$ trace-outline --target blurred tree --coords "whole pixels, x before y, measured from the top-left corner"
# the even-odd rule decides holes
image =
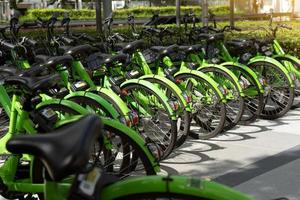
[[[17,0],[11,0],[9,1],[10,5],[10,8],[13,9],[17,9]]]

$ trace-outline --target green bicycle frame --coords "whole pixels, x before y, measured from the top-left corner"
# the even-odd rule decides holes
[[[0,139],[0,148],[1,154],[9,155],[9,157],[4,164],[0,169],[0,176],[3,182],[7,187],[8,191],[14,192],[33,193],[40,193],[44,192],[44,187],[48,188],[48,184],[33,184],[30,177],[26,179],[15,180],[15,175],[17,171],[17,168],[19,161],[22,157],[19,155],[12,155],[7,151],[5,146],[7,141],[14,135],[22,133],[24,129],[30,134],[35,134],[36,131],[32,122],[28,118],[28,113],[22,110],[21,111],[21,106],[18,102],[18,97],[15,95],[13,95],[11,104],[12,106],[10,114],[10,119],[9,132],[5,136]],[[108,119],[102,119],[104,126],[111,126],[120,131],[121,131],[129,137],[133,139],[136,143],[144,152],[149,159],[156,172],[160,170],[159,166],[155,159],[148,149],[144,146],[144,142],[142,138],[138,136],[135,132],[126,126],[122,124],[117,121]],[[57,128],[60,126],[76,121],[81,117],[90,113],[88,111],[72,102],[70,102],[73,107],[76,106],[79,113],[79,115],[75,115],[63,120],[58,122],[55,126]],[[36,107],[40,108],[47,105],[47,102],[44,101]],[[70,184],[62,183],[61,184],[65,189],[70,187]],[[31,161],[33,157],[30,156]],[[53,195],[59,195],[57,194],[50,194]],[[56,101],[56,103],[60,103]]]

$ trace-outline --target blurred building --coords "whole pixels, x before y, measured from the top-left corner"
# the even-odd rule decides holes
[[[235,2],[237,9],[247,11],[251,13],[268,13],[272,10],[275,12],[292,12],[293,8],[293,0],[245,0],[241,1],[239,0],[235,0]],[[300,0],[294,0],[295,4],[295,11],[296,9],[300,10]]]

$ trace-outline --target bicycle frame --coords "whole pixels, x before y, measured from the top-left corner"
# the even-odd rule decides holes
[[[5,102],[1,97],[1,105],[7,105],[11,104],[11,108],[8,114],[10,115],[9,129],[8,133],[0,139],[0,150],[1,154],[7,155],[10,157],[6,161],[0,168],[0,177],[3,182],[7,187],[8,191],[12,191],[28,193],[32,192],[33,193],[38,193],[43,192],[43,184],[33,184],[31,180],[32,175],[30,174],[29,178],[25,179],[15,180],[15,176],[17,172],[17,168],[20,160],[23,157],[19,155],[11,155],[6,149],[6,143],[9,139],[15,135],[22,134],[25,130],[29,134],[34,134],[37,132],[32,121],[29,119],[29,115],[26,111],[22,110],[22,105],[18,102],[19,96],[13,95],[11,102],[7,98]],[[24,159],[32,160],[32,156],[24,155]],[[72,108],[74,109],[78,108],[75,103],[71,102]],[[70,120],[70,116],[67,120],[66,121]]]
[[[58,198],[61,193],[52,193],[54,190],[50,189],[52,192],[48,193],[49,189],[54,184],[48,183],[44,184],[33,184],[31,179],[32,175],[30,173],[30,177],[26,179],[15,180],[15,176],[17,172],[17,169],[19,161],[22,157],[21,155],[10,155],[5,146],[6,143],[12,136],[20,134],[25,130],[30,134],[35,134],[36,132],[34,125],[28,118],[28,113],[22,110],[17,96],[13,95],[11,104],[10,117],[9,131],[4,137],[0,139],[0,150],[2,154],[8,154],[9,158],[0,169],[0,176],[8,191],[12,192],[35,193],[41,193],[46,191],[46,195],[50,196],[49,200],[54,198],[51,197],[56,197],[55,199],[62,199]],[[149,159],[156,172],[160,170],[159,166],[150,152],[146,148],[142,138],[137,136],[137,135],[134,131],[120,123],[113,120],[106,119],[102,119],[104,126],[112,126],[132,138],[136,143],[142,149]],[[71,102],[73,109],[75,105],[79,114],[73,116],[58,122],[55,126],[57,128],[63,125],[73,122],[77,120],[81,117],[90,113],[88,111],[72,102]],[[60,183],[58,188],[64,188],[63,191],[67,191],[71,184],[64,183]],[[44,101],[36,107],[40,108],[48,104]],[[33,157],[31,156],[28,158],[32,161]],[[3,103],[10,103],[8,102],[0,101]],[[30,168],[32,168],[32,163],[30,163]],[[59,185],[55,184],[55,188]],[[133,134],[136,137],[132,137]],[[48,188],[45,190],[43,189]]]

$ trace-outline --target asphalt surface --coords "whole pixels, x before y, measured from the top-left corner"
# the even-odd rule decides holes
[[[184,146],[173,153],[170,158],[162,163],[162,169],[171,174],[189,175],[190,176],[208,178],[232,187],[240,191],[248,194],[260,200],[268,200],[281,197],[286,197],[290,200],[300,200],[300,114],[300,108],[290,111],[287,115],[279,119],[270,121],[266,120],[259,120],[248,126],[240,126],[216,138],[207,141],[189,140]]]

